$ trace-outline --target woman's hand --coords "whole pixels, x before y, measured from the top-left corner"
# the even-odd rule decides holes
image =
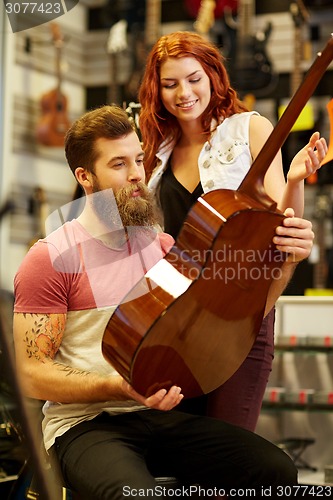
[[[319,132],[314,132],[311,137],[309,143],[296,154],[291,163],[289,171],[287,175],[287,180],[290,182],[300,182],[314,173],[321,167],[321,164],[325,157],[328,149],[326,141],[324,138],[320,138]]]

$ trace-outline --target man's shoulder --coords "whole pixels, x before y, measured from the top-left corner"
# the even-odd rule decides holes
[[[163,232],[162,232],[157,233],[157,234],[162,250],[164,254],[168,253],[174,244],[175,242],[173,238],[170,234]]]

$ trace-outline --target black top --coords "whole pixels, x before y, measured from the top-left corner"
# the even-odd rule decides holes
[[[164,231],[172,236],[176,239],[183,225],[183,223],[190,209],[195,202],[203,193],[202,185],[199,183],[191,194],[175,177],[169,164],[162,177],[160,191],[160,202],[164,217]]]

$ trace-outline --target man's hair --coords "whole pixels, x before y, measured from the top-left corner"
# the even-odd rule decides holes
[[[74,122],[66,134],[65,143],[65,152],[68,164],[74,175],[76,168],[81,167],[90,172],[94,172],[94,166],[98,158],[98,152],[95,147],[96,140],[100,138],[111,139],[116,139],[127,135],[134,131],[134,129],[125,111],[121,107],[105,105],[88,112]]]

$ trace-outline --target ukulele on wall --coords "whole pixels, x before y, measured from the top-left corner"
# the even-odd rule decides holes
[[[43,145],[53,147],[63,147],[64,143],[65,135],[70,126],[70,122],[67,116],[67,97],[62,93],[61,86],[62,81],[61,66],[61,60],[63,44],[63,39],[58,25],[52,22],[50,24],[52,32],[53,40],[56,51],[56,66],[57,86],[53,89],[42,96],[41,101],[41,116],[37,126],[36,137],[38,142]]]

